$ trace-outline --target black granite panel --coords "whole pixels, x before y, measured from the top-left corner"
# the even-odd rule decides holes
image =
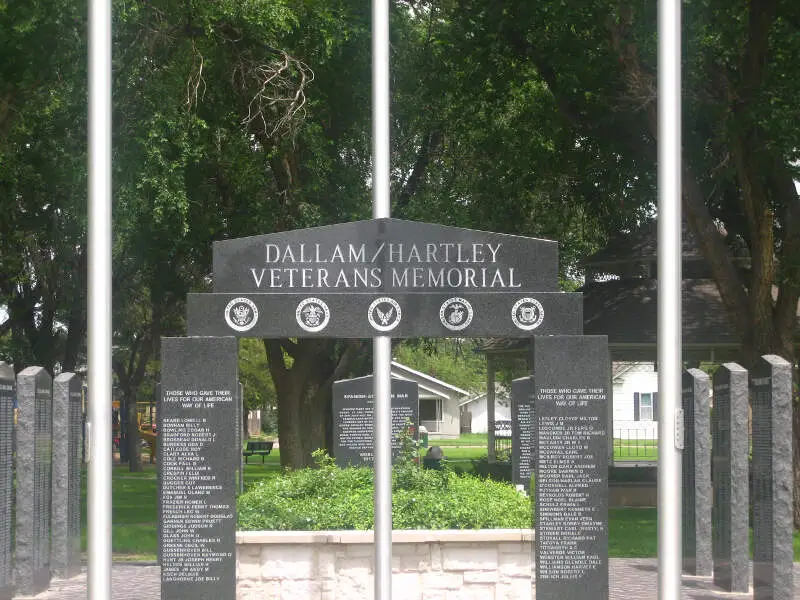
[[[533,340],[533,376],[535,381],[536,459],[535,478],[535,564],[537,600],[607,600],[609,596],[608,560],[608,529],[607,404],[609,400],[610,362],[606,336],[535,336]]]
[[[16,388],[15,376],[12,366],[0,360],[0,600],[11,600],[13,591],[12,578],[12,541],[13,533],[12,510],[14,482],[13,476],[14,428],[13,412]]]
[[[243,418],[244,408],[244,389],[243,385],[240,381],[237,386],[238,392],[237,413],[236,417],[237,421],[237,447],[242,450],[244,446]],[[240,451],[238,457],[237,487],[238,493],[242,493],[244,490],[243,476],[244,478],[244,464],[242,451]]]
[[[557,243],[545,240],[386,218],[346,223],[215,242],[213,250],[214,292],[257,292],[318,294],[336,292],[368,292],[374,294],[394,294],[405,291],[450,292],[459,295],[467,291],[556,291],[558,287],[558,266]]]
[[[341,466],[372,466],[374,461],[374,403],[373,376],[338,381],[333,384],[333,451],[337,464]],[[396,461],[401,450],[398,436],[409,421],[413,425],[415,438],[418,434],[419,422],[419,396],[418,383],[404,380],[392,379],[391,385],[392,439],[392,462]]]
[[[535,445],[534,440],[535,433],[534,420],[534,401],[535,393],[533,377],[526,377],[513,380],[512,385],[511,410],[512,434],[512,482],[517,485],[524,485],[526,489],[530,489],[531,477],[533,473]]]
[[[683,571],[691,575],[710,576],[713,570],[711,546],[711,443],[710,416],[710,378],[706,373],[698,369],[689,369],[682,374],[682,401],[685,429],[684,433],[685,445],[682,455],[683,500],[682,521]]]
[[[80,573],[81,509],[80,504],[81,494],[82,380],[74,373],[62,373],[53,381],[53,432],[52,503],[51,565],[52,573],[59,578],[68,578]]]
[[[491,336],[524,337],[555,334],[569,335],[582,333],[582,293],[524,293],[508,292],[482,293],[466,292],[457,296],[438,293],[410,293],[387,295],[347,293],[307,295],[289,294],[189,294],[187,298],[187,327],[191,335],[254,337],[312,337],[367,338],[379,335],[388,335],[394,338],[414,337]]]
[[[737,363],[725,363],[714,373],[713,384],[714,408],[712,414],[712,465],[713,471],[712,546],[714,583],[727,591],[744,592],[749,590],[748,505],[748,372]]]
[[[791,600],[793,596],[793,549],[792,534],[793,526],[792,487],[793,481],[792,458],[792,365],[782,358],[774,355],[766,355],[760,359],[751,374],[752,423],[753,561],[753,596],[755,600]]]
[[[16,431],[16,510],[14,582],[16,593],[34,594],[47,588],[50,580],[50,555],[52,424],[52,378],[42,367],[28,367],[17,375],[17,397],[19,410]]]
[[[236,338],[162,338],[161,404],[158,411],[160,528],[161,600],[216,600],[235,597],[236,581],[235,530],[236,526],[236,489],[235,474],[242,448],[236,445],[236,407],[238,392],[238,361]]]

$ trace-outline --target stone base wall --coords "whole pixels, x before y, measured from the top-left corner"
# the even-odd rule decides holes
[[[528,600],[532,599],[532,530],[447,530],[443,531],[394,531],[393,536],[392,559],[393,600]],[[323,532],[237,532],[237,600],[275,599],[290,600],[370,600],[374,598],[373,579],[374,548],[372,531],[327,531]]]

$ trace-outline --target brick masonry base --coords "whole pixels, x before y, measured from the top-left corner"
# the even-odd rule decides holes
[[[398,530],[393,533],[392,556],[392,600],[529,600],[533,597],[531,547],[533,532],[529,530],[454,530],[432,531]],[[237,532],[237,600],[317,600],[369,600],[374,598],[373,579],[374,548],[372,531],[259,532]]]

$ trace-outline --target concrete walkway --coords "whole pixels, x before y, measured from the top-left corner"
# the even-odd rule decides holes
[[[657,559],[610,559],[610,572],[611,600],[657,600]],[[115,563],[112,572],[112,600],[160,600],[159,567],[154,565]],[[684,576],[683,581],[682,596],[683,600],[743,600],[752,598],[752,591],[748,594],[739,594],[727,593],[715,589],[709,578]],[[53,581],[49,590],[35,596],[15,596],[15,600],[82,600],[86,599],[86,577],[84,568],[83,574],[68,580]],[[794,563],[794,600],[800,600],[800,563]],[[354,598],[346,600],[360,600]]]

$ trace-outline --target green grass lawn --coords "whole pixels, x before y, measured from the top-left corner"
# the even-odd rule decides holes
[[[472,433],[468,434],[461,434],[461,437],[450,439],[429,439],[429,446],[434,445],[438,445],[443,447],[448,446],[478,446],[484,449],[484,452],[488,446],[488,437],[486,433]]]
[[[113,491],[112,506],[112,549],[117,560],[155,561],[157,550],[157,500],[158,492],[155,465],[145,465],[143,473],[130,473],[125,466],[114,467],[112,478]],[[655,557],[657,552],[657,512],[655,508],[624,508],[609,510],[609,557]],[[245,466],[245,487],[263,478],[280,476],[279,452],[273,451],[262,466],[260,459]],[[468,464],[473,448],[448,448],[445,453],[449,456],[460,456],[460,459],[451,458],[454,465]],[[83,497],[83,549],[86,550],[86,509],[84,476]],[[800,560],[800,533],[794,532],[794,553],[796,561]]]

